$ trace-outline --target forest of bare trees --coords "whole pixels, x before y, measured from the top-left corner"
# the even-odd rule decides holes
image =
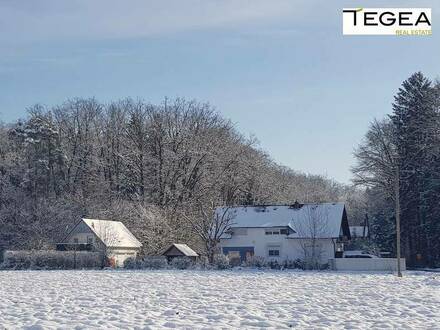
[[[165,100],[157,105],[129,99],[103,104],[94,99],[75,99],[49,108],[38,105],[31,107],[26,118],[13,123],[0,123],[0,250],[50,248],[82,217],[122,220],[144,245],[144,253],[156,253],[172,242],[187,242],[212,258],[214,247],[209,235],[216,206],[251,205],[274,203],[341,201],[346,203],[350,223],[359,223],[368,217],[371,240],[363,243],[366,248],[396,253],[395,206],[395,186],[399,183],[402,231],[402,252],[410,266],[425,265],[435,266],[440,264],[440,114],[440,87],[418,72],[403,83],[396,96],[391,115],[385,119],[373,121],[363,141],[355,150],[356,164],[353,168],[354,186],[344,185],[318,175],[306,175],[275,163],[259,146],[255,139],[245,137],[236,130],[233,123],[222,117],[211,105],[183,99]]]
[[[155,253],[171,242],[182,241],[202,247],[198,221],[203,222],[216,205],[279,203],[334,201],[349,200],[355,190],[320,176],[302,174],[277,164],[259,147],[255,139],[245,137],[235,129],[233,123],[219,115],[210,105],[182,99],[168,100],[156,105],[129,99],[103,104],[94,99],[75,99],[49,108],[37,105],[29,109],[27,118],[13,123],[5,123],[0,125],[0,249],[45,248],[52,246],[82,217],[122,220],[143,243],[145,253]]]

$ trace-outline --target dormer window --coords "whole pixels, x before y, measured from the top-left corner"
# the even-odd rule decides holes
[[[270,230],[266,230],[265,233],[267,235],[278,235],[280,234],[280,230],[276,229],[272,229]]]
[[[282,228],[278,229],[266,229],[265,231],[265,235],[288,235],[289,233],[288,229],[286,228]]]

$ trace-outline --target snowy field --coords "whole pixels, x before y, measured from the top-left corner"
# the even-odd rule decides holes
[[[284,271],[133,271],[3,271],[0,274],[0,328],[11,329],[23,328],[32,329],[91,329],[95,328],[114,329],[152,329],[169,328],[188,329],[255,328],[344,329],[409,329],[440,329],[440,274],[426,273],[408,273],[401,279],[389,274],[315,273]]]

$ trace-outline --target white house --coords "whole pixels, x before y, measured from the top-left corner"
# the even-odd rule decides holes
[[[82,219],[70,232],[62,242],[63,243],[56,245],[58,249],[85,249],[103,252],[113,265],[117,267],[123,266],[124,260],[130,257],[136,257],[142,245],[130,231],[125,226],[122,222],[117,221],[90,219]]]
[[[222,252],[233,258],[239,258],[243,261],[252,256],[259,256],[267,259],[280,261],[289,260],[304,260],[313,257],[322,264],[328,263],[328,259],[342,256],[344,242],[350,239],[350,234],[345,207],[342,203],[302,204],[296,203],[291,205],[244,206],[229,208],[220,208],[216,210],[217,214],[227,214],[230,218],[229,229],[221,236],[219,245]]]

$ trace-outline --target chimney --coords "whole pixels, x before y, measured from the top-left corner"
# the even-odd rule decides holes
[[[299,209],[303,207],[301,206],[305,205],[300,203],[296,200],[293,204],[288,207],[291,209]]]

